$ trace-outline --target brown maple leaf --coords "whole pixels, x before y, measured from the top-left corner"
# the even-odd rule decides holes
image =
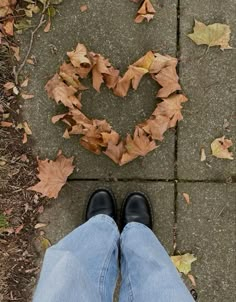
[[[99,54],[97,54],[90,52],[93,62],[92,74],[93,80],[93,86],[95,90],[100,91],[100,87],[101,85],[104,81],[104,74],[105,74],[109,75],[110,73],[108,66],[111,66],[109,62],[109,61]]]
[[[139,59],[134,63],[131,65],[138,67],[144,68],[148,70],[149,71],[151,66],[152,66],[155,59],[155,56],[153,52],[152,51],[148,51],[144,56]]]
[[[168,128],[169,128],[170,118],[166,116],[160,115],[156,115],[158,116],[153,116],[153,117],[147,120],[142,124],[138,125],[147,133],[151,135],[152,139],[153,139],[161,141],[164,139],[163,135]]]
[[[122,156],[120,161],[120,165],[123,165],[131,161],[139,156],[144,156],[151,151],[157,148],[155,141],[149,138],[144,131],[144,130],[139,127],[136,127],[133,139],[128,133],[125,143],[125,147],[126,151]]]
[[[144,0],[140,8],[137,13],[135,20],[136,23],[140,23],[145,19],[149,22],[152,18],[153,20],[154,15],[156,12],[150,0]]]
[[[149,67],[149,72],[152,74],[156,74],[160,72],[163,68],[170,66],[172,66],[176,68],[178,61],[177,59],[168,55],[162,55],[158,53],[154,53],[153,55],[154,57]]]
[[[49,97],[55,100],[57,103],[62,102],[66,107],[73,108],[74,108],[75,105],[77,108],[81,108],[80,97],[78,98],[74,95],[77,91],[74,87],[70,86],[68,86],[63,82],[61,77],[56,73],[52,78],[52,79],[48,81],[45,87]]]
[[[73,162],[74,157],[67,158],[63,155],[61,151],[59,151],[55,160],[53,161],[48,159],[44,160],[38,160],[38,169],[39,173],[37,176],[40,180],[40,182],[33,186],[28,188],[28,190],[32,190],[38,192],[42,194],[42,196],[46,196],[50,198],[57,198],[59,193],[61,189],[65,184],[68,176],[72,173],[74,169]]]
[[[187,97],[181,94],[175,94],[167,98],[163,98],[163,102],[162,102],[158,104],[156,110],[151,114],[157,117],[160,115],[168,117],[170,120],[168,128],[169,127],[175,127],[176,123],[181,120],[183,119],[183,117],[181,113],[182,105],[180,104],[187,101]]]
[[[54,99],[57,103],[62,102],[66,107],[73,108],[74,108],[75,105],[77,108],[81,108],[80,98],[79,100],[75,95],[77,91],[74,87],[70,86],[68,86],[63,82],[61,77],[57,74],[55,74],[52,79],[48,81],[45,87],[49,97]]]
[[[102,152],[110,158],[117,164],[119,164],[122,156],[125,151],[124,143],[123,141],[119,141],[121,142],[117,144],[113,143],[115,142],[109,141],[108,144],[106,151]]]
[[[69,57],[71,62],[74,67],[77,67],[78,73],[79,74],[81,78],[85,78],[91,70],[92,66],[92,63],[90,59],[89,54],[87,51],[86,47],[82,44],[78,43],[78,44],[75,51],[67,52],[68,57]]]
[[[119,70],[115,69],[114,67],[110,66],[109,69],[109,74],[104,74],[103,77],[105,83],[108,88],[111,89],[115,88],[116,85],[118,81],[119,77]]]
[[[178,90],[181,90],[181,87],[178,82],[179,78],[176,71],[176,67],[172,65],[170,66],[168,66],[160,70],[160,72],[154,76],[152,77],[163,87],[158,91],[157,96],[157,97],[164,98],[168,97],[169,95]]]
[[[79,90],[83,90],[87,89],[84,85],[83,86],[79,80],[79,73],[78,69],[71,64],[70,63],[68,64],[64,62],[60,67],[59,76],[65,81],[68,86],[71,86]]]
[[[129,89],[131,84],[132,84],[133,89],[136,90],[144,74],[148,73],[148,70],[144,68],[131,65],[130,65],[127,71],[124,75],[123,77],[118,80],[117,84],[114,89],[114,93],[119,96],[123,97],[127,95]]]

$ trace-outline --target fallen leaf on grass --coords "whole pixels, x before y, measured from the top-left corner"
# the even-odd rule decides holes
[[[185,200],[188,205],[190,204],[190,198],[189,194],[186,193],[182,193]]]
[[[201,162],[206,161],[206,156],[205,149],[203,148],[201,148],[200,153],[200,160]]]
[[[144,0],[140,8],[137,13],[135,20],[136,23],[140,23],[144,20],[146,19],[149,22],[152,18],[153,20],[154,15],[156,12],[150,0]]]
[[[81,5],[80,7],[80,11],[83,12],[87,11],[88,10],[88,6],[86,5]]]
[[[171,256],[171,259],[175,266],[178,270],[180,272],[185,274],[186,276],[191,270],[191,265],[194,261],[198,260],[197,259],[193,254],[187,253],[183,255],[173,256]]]
[[[42,193],[42,196],[46,196],[50,198],[57,198],[59,193],[61,189],[65,184],[68,176],[73,172],[74,168],[72,164],[74,157],[67,158],[63,155],[61,151],[59,151],[55,160],[55,161],[47,159],[43,160],[38,159],[38,169],[39,173],[37,176],[40,180],[40,182],[33,186],[27,189],[32,190],[37,192]]]
[[[194,32],[190,34],[188,34],[189,39],[190,38],[198,45],[200,45],[205,44],[209,46],[207,47],[220,46],[221,50],[227,49],[231,49],[232,48],[229,44],[230,37],[231,31],[229,26],[225,24],[216,23],[208,25],[206,25],[203,23],[196,20],[195,21]]]
[[[215,139],[211,144],[212,155],[218,158],[224,159],[228,159],[233,160],[233,153],[228,150],[228,148],[229,148],[233,145],[232,140],[228,139],[227,138],[226,140],[224,135],[223,137]]]

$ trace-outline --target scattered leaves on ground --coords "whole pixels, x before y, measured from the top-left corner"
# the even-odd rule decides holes
[[[83,135],[80,139],[80,143],[83,147],[96,154],[101,154],[102,152],[113,160],[116,164],[123,165],[131,161],[139,156],[144,156],[157,147],[155,140],[163,141],[164,134],[170,127],[175,127],[177,122],[183,119],[181,112],[182,106],[187,100],[186,96],[180,93],[176,95],[176,91],[181,90],[176,71],[177,59],[167,55],[163,55],[150,51],[138,60],[129,66],[125,73],[122,77],[119,70],[114,68],[109,61],[100,54],[89,52],[83,44],[78,43],[76,49],[66,53],[70,59],[70,63],[63,63],[60,68],[59,72],[54,75],[48,82],[45,87],[49,97],[69,108],[69,112],[52,117],[53,124],[61,120],[68,126],[65,131],[63,137],[68,139],[72,135]],[[123,141],[117,132],[113,130],[110,124],[105,120],[90,119],[83,114],[81,110],[81,104],[82,90],[87,89],[81,82],[82,79],[87,77],[91,73],[93,87],[96,91],[100,91],[101,85],[105,85],[117,95],[124,98],[127,95],[130,88],[137,89],[141,80],[144,75],[149,74],[153,80],[162,86],[156,95],[163,100],[158,103],[156,108],[149,119],[137,125],[133,137],[129,133]]]
[[[218,158],[224,159],[228,159],[233,160],[233,153],[228,150],[233,144],[232,140],[224,138],[226,137],[224,135],[223,137],[215,139],[211,144],[212,155]]]
[[[72,165],[74,157],[67,158],[63,155],[61,151],[59,151],[55,160],[55,161],[47,159],[43,160],[38,159],[38,169],[39,173],[37,176],[40,180],[40,182],[33,186],[27,189],[32,190],[38,192],[42,194],[42,196],[46,196],[50,198],[57,198],[58,194],[63,186],[65,185],[67,178],[74,170],[74,166]]]
[[[231,49],[232,48],[229,44],[230,36],[231,31],[229,26],[225,24],[216,23],[208,25],[206,25],[203,23],[196,20],[195,21],[194,32],[190,34],[188,34],[188,37],[192,39],[197,45],[201,45],[204,44],[209,46],[207,47],[220,46],[221,50],[227,49]]]
[[[198,260],[197,259],[193,254],[187,253],[183,255],[173,256],[171,256],[171,259],[175,266],[178,270],[180,272],[186,275],[191,271],[191,265],[194,261]]]

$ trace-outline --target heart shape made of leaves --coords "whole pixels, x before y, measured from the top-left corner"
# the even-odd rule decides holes
[[[93,52],[89,52],[84,45],[79,43],[74,51],[67,52],[70,62],[65,62],[60,66],[60,70],[48,81],[45,87],[49,97],[69,108],[68,112],[63,114],[57,115],[52,118],[52,122],[55,123],[61,120],[68,126],[63,136],[64,138],[68,138],[72,135],[81,135],[80,142],[83,147],[96,154],[104,153],[119,165],[123,165],[133,160],[139,156],[144,156],[149,152],[157,148],[156,141],[162,141],[164,132],[171,127],[175,127],[177,122],[183,119],[181,112],[182,107],[182,103],[187,101],[186,95],[176,92],[180,90],[179,78],[176,71],[177,59],[170,56],[149,51],[137,61],[129,66],[122,78],[120,72],[111,65],[108,59],[106,59],[101,55]],[[92,72],[93,86],[99,93],[102,82],[117,95],[123,97],[127,95],[130,85],[135,91],[144,74],[150,74],[152,78],[163,87],[157,92],[157,97],[162,99],[150,117],[145,121],[136,125],[133,137],[129,134],[122,140],[117,132],[113,130],[109,123],[105,120],[89,119],[81,110],[81,91],[88,89],[79,80],[85,78]]]

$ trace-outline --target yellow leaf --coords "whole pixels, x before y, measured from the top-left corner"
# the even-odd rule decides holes
[[[41,235],[40,240],[41,246],[43,250],[44,251],[51,246],[51,245],[50,241],[46,238],[42,236]]]
[[[229,44],[230,36],[231,31],[229,26],[225,24],[216,23],[208,25],[206,25],[203,23],[196,20],[195,21],[194,32],[190,34],[188,34],[189,39],[190,38],[198,45],[206,44],[209,47],[216,46],[220,46],[221,50],[227,49],[231,49],[232,48]]]
[[[233,160],[233,153],[228,150],[228,148],[232,146],[233,144],[231,140],[229,139],[225,139],[224,135],[223,137],[215,139],[211,144],[212,155],[218,158],[227,159]]]
[[[191,270],[191,263],[192,263],[198,259],[193,255],[189,253],[185,253],[187,254],[176,256],[171,256],[171,259],[175,266],[178,270],[180,272],[185,274],[186,276]]]

